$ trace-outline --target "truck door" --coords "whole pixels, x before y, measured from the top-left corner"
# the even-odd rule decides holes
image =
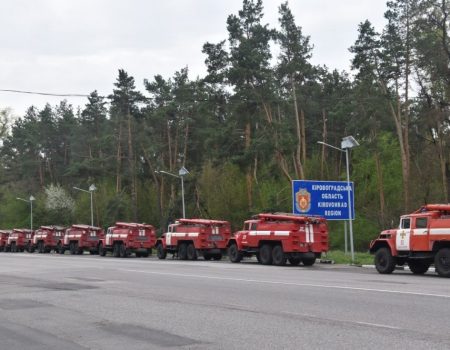
[[[400,251],[409,251],[410,249],[410,244],[411,222],[411,218],[409,217],[402,217],[400,221],[400,225],[396,235],[396,249]]]
[[[170,246],[172,242],[171,241],[173,229],[173,227],[174,226],[170,225],[169,224],[168,231],[166,234],[166,246]]]
[[[426,217],[415,217],[414,220],[411,238],[411,250],[416,251],[430,251],[429,238],[428,218]]]

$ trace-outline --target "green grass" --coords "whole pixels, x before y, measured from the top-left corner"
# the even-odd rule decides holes
[[[335,250],[329,251],[326,255],[322,254],[322,259],[326,259],[333,260],[337,264],[351,264],[351,255],[349,251],[347,255],[345,255],[344,251]],[[355,252],[355,264],[358,265],[373,264],[373,255],[367,252]]]

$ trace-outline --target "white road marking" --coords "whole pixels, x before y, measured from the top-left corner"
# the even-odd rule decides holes
[[[191,274],[171,273],[161,272],[119,268],[119,270],[127,272],[132,272],[166,276],[183,277],[199,278],[217,280],[231,281],[266,284],[281,285],[305,287],[334,289],[347,290],[371,292],[399,294],[432,297],[445,298],[450,299],[450,295],[441,294],[425,293],[396,290],[382,289],[370,288],[356,287],[333,285],[317,284],[303,283],[291,282],[275,281],[265,280],[249,279],[229,277],[223,277]]]

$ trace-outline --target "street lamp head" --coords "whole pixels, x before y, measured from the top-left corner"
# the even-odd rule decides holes
[[[341,143],[341,148],[344,149],[350,149],[359,146],[359,144],[353,136],[345,136],[347,137],[343,137]]]
[[[92,192],[96,190],[97,189],[95,185],[93,183],[91,186],[90,184],[89,191],[91,191]]]
[[[31,194],[29,198],[30,201],[34,201],[35,200],[35,196],[34,198]]]
[[[181,168],[178,173],[180,177],[181,176],[184,176],[190,173],[189,172],[184,166],[182,167]]]

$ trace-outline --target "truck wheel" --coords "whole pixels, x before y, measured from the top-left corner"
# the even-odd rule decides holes
[[[272,249],[271,245],[267,244],[263,244],[260,249],[259,251],[260,259],[260,263],[264,265],[271,265],[273,261],[272,256]]]
[[[277,246],[273,247],[272,254],[272,260],[274,265],[278,266],[282,266],[286,265],[287,258],[286,257],[283,250],[281,245],[275,245]]]
[[[120,256],[119,243],[114,243],[113,248],[113,257],[117,257],[116,258]]]
[[[212,257],[209,253],[204,253],[203,256],[204,260],[209,261],[213,258]]]
[[[194,244],[191,243],[187,245],[187,259],[190,260],[197,260],[197,253]]]
[[[216,254],[213,256],[213,260],[218,261],[220,261],[222,259],[222,255],[221,253],[217,253],[219,254]]]
[[[450,277],[450,249],[448,248],[444,248],[439,250],[435,256],[435,258],[434,262],[436,271],[440,277]]]
[[[120,243],[119,249],[119,253],[121,258],[126,258],[128,255],[127,249],[125,245],[122,243],[121,245]]]
[[[289,263],[294,266],[298,266],[300,264],[301,260],[300,258],[288,258]]]
[[[184,243],[180,243],[178,247],[178,258],[181,260],[187,260],[187,245]]]
[[[74,248],[76,252],[77,255],[82,255],[83,253],[83,249],[79,247],[79,243],[77,242],[75,242],[74,245],[75,248]]]
[[[64,248],[62,246],[61,242],[58,242],[56,250],[59,254],[64,254]]]
[[[167,254],[166,250],[164,249],[163,244],[159,243],[156,248],[157,252],[157,255],[158,259],[162,259],[161,260],[166,258]]]
[[[423,260],[408,260],[408,264],[409,268],[413,274],[423,274],[427,272],[431,263],[429,261]]]
[[[395,268],[396,262],[394,257],[393,257],[389,248],[383,247],[378,250],[375,254],[374,260],[375,266],[377,270],[380,274],[389,274],[393,272]]]
[[[104,257],[106,254],[106,250],[104,248],[102,243],[99,243],[98,248],[98,252],[100,256]]]
[[[17,253],[17,248],[15,243],[14,241],[11,245],[11,252],[15,253],[16,251]]]
[[[229,247],[228,248],[228,252],[229,260],[234,263],[238,263],[242,260],[243,256],[242,255],[239,251],[237,246],[236,243],[231,243]]]
[[[77,254],[76,253],[75,247],[73,242],[72,241],[69,245],[70,254],[73,255]]]
[[[303,258],[302,261],[303,265],[306,266],[310,266],[314,265],[314,264],[316,260],[315,256],[314,258]]]

